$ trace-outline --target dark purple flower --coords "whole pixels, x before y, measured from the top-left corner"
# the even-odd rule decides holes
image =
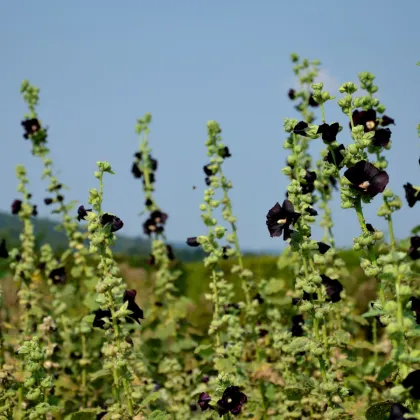
[[[306,122],[302,121],[299,121],[295,126],[293,130],[294,133],[298,135],[304,136],[306,137],[307,135],[305,130],[308,128],[308,124]]]
[[[313,94],[311,94],[309,98],[309,106],[314,107],[318,107],[319,105],[315,100]]]
[[[302,327],[303,326],[304,322],[303,316],[300,314],[297,315],[292,317],[292,326],[290,330],[289,330],[292,334],[293,337],[302,337],[304,332]]]
[[[77,219],[78,221],[85,220],[86,215],[87,217],[88,212],[92,211],[92,209],[85,209],[85,208],[82,204],[80,207],[79,205],[78,212],[77,210],[78,214]]]
[[[373,138],[372,139],[372,145],[379,147],[385,147],[389,144],[391,135],[391,132],[389,128],[380,128],[382,129],[377,129]]]
[[[394,403],[391,405],[390,414],[388,420],[414,420],[414,417],[409,416],[408,418],[406,414],[410,414],[410,412],[407,408],[402,405],[398,403]]]
[[[318,246],[318,249],[321,254],[325,254],[331,247],[328,245],[322,242],[317,242]]]
[[[240,413],[243,405],[247,402],[247,396],[242,392],[241,392],[239,387],[235,386],[229,386],[224,392],[221,399],[217,403],[217,410],[220,416],[229,413],[236,415]]]
[[[38,205],[33,205],[32,214],[32,216],[36,217],[38,215],[37,206]]]
[[[321,274],[322,282],[325,288],[327,295],[328,295],[331,302],[337,302],[341,300],[341,296],[340,295],[341,291],[343,291],[343,287],[339,281],[338,280],[334,280],[323,274]]]
[[[420,299],[416,297],[411,297],[410,301],[411,303],[411,307],[412,311],[414,311],[416,315],[416,323],[420,325]]]
[[[22,201],[20,200],[14,200],[11,206],[11,213],[15,215],[19,213],[22,207]]]
[[[322,134],[322,138],[324,142],[328,144],[334,142],[338,133],[339,129],[339,125],[337,122],[330,125],[325,123],[319,126],[317,132],[317,134]]]
[[[32,119],[27,120],[20,122],[23,127],[25,131],[24,136],[25,139],[28,139],[30,135],[34,134],[40,130],[40,124],[38,120],[39,119],[34,118]]]
[[[60,190],[62,188],[62,184],[56,184],[52,186],[47,189],[51,192]]]
[[[93,321],[93,327],[97,327],[103,329],[105,325],[105,320],[104,322],[103,318],[107,318],[110,319],[112,315],[110,310],[109,309],[101,310],[103,309],[98,309],[94,311],[95,317]]]
[[[412,372],[402,381],[402,385],[406,388],[410,388],[410,393],[412,398],[418,400],[420,399],[420,370],[416,370]]]
[[[283,237],[286,241],[290,236],[290,225],[294,225],[300,216],[300,213],[295,212],[292,203],[288,200],[284,200],[282,207],[278,202],[269,210],[266,216],[266,223],[271,237],[280,237],[284,231]]]
[[[318,214],[318,213],[314,208],[310,207],[306,208],[305,210],[309,215],[313,216],[317,216]]]
[[[294,100],[296,96],[295,97],[296,93],[294,89],[289,89],[288,94],[288,96],[290,100]]]
[[[232,156],[228,147],[224,147],[223,149],[219,150],[218,155],[219,153],[219,156],[225,159],[226,158],[228,158]]]
[[[374,233],[376,231],[372,225],[373,224],[367,223],[366,226],[366,228],[369,232]]]
[[[65,267],[61,267],[54,269],[50,272],[49,277],[52,280],[53,284],[65,284],[66,282],[66,274]]]
[[[0,258],[7,259],[9,256],[8,249],[7,251],[6,243],[5,239],[2,239],[0,243]]]
[[[258,302],[260,305],[264,303],[264,299],[263,298],[260,294],[261,293],[257,293],[254,297],[253,299],[258,301]]]
[[[314,191],[315,187],[314,183],[317,178],[317,176],[316,172],[306,170],[306,172],[304,178],[303,177],[304,182],[300,184],[302,189],[302,194],[306,194],[311,193]]]
[[[381,120],[381,121],[380,125],[384,127],[389,125],[391,124],[395,125],[395,123],[394,119],[391,118],[385,115],[384,115]]]
[[[292,305],[296,305],[302,300],[310,301],[319,299],[316,293],[310,293],[304,292],[302,298],[292,298]]]
[[[199,242],[197,241],[197,237],[189,237],[186,242],[188,246],[192,247],[196,247],[200,246]]]
[[[386,187],[389,181],[389,177],[387,172],[379,170],[379,169],[369,162],[363,160],[358,162],[352,167],[345,171],[344,175],[353,185],[353,187],[362,193],[374,197],[379,193],[382,193]]]
[[[355,110],[352,115],[353,121],[354,126],[361,125],[363,125],[365,133],[366,132],[371,131],[375,129],[377,125],[376,112],[375,110],[371,109],[370,110],[364,111]]]
[[[150,215],[150,219],[153,220],[156,225],[165,224],[168,218],[168,214],[165,213],[160,211],[161,210],[154,210]]]
[[[140,319],[144,319],[142,308],[141,310],[137,304],[136,305],[135,298],[137,293],[136,290],[132,289],[133,290],[126,290],[124,293],[123,298],[123,302],[128,302],[128,306],[127,309],[132,312],[132,314],[127,316],[126,318],[127,322],[130,322],[130,320],[133,320],[140,324]]]
[[[137,162],[133,162],[131,170],[131,172],[135,179],[136,177],[137,179],[142,177],[142,172],[139,167]]]
[[[334,165],[338,168],[340,168],[344,160],[344,156],[341,152],[345,150],[345,146],[341,143],[340,145],[332,149],[330,149],[326,157],[325,156],[325,161],[329,162],[329,163]]]
[[[57,201],[59,202],[63,202],[64,201],[64,197],[61,195],[57,195]]]
[[[150,163],[151,169],[152,171],[156,171],[158,166],[158,161],[150,156],[149,159],[150,157]]]
[[[147,198],[145,202],[145,206],[148,207],[150,207],[153,203],[153,201],[149,198]]]
[[[148,174],[149,183],[152,184],[156,181],[155,174],[153,172]],[[143,177],[143,185],[146,185],[146,177]]]
[[[142,158],[142,153],[140,152],[136,152],[134,155],[134,157],[138,159],[139,160],[143,159]]]
[[[215,172],[211,169],[210,168],[210,164],[203,166],[203,170],[204,172],[207,176],[208,177],[212,176],[214,173]]]
[[[417,201],[420,201],[420,188],[413,187],[412,183],[408,183],[404,185],[406,199],[410,208],[414,206]]]
[[[414,236],[410,238],[410,246],[408,251],[408,255],[414,260],[416,260],[420,258],[420,236]]]
[[[203,412],[210,408],[209,404],[211,400],[210,394],[203,392],[199,394],[198,404]]]
[[[101,224],[103,227],[110,226],[110,232],[115,232],[119,230],[124,226],[123,221],[119,218],[117,216],[106,213],[104,213],[101,217]]]
[[[44,199],[45,206],[46,205],[50,205],[52,204],[54,200],[52,198],[48,197]]]
[[[163,232],[164,229],[162,225],[157,225],[155,221],[150,218],[143,223],[143,231],[146,235],[150,235],[153,233],[159,234]]]

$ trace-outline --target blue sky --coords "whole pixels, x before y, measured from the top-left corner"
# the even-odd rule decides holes
[[[420,59],[418,47],[420,2],[407,0],[401,8],[392,0],[353,1],[321,0],[314,2],[223,0],[204,1],[192,0],[141,1],[79,0],[68,2],[19,0],[0,3],[0,31],[2,74],[0,85],[1,145],[0,165],[1,183],[0,209],[8,211],[16,194],[15,165],[24,164],[29,172],[34,199],[40,204],[40,216],[46,216],[49,209],[42,204],[45,185],[40,179],[41,165],[30,153],[29,146],[22,137],[21,119],[26,110],[19,93],[20,82],[25,78],[41,88],[40,118],[49,128],[49,141],[59,178],[70,187],[66,197],[86,204],[89,188],[96,186],[93,175],[96,160],[108,160],[118,175],[105,179],[105,209],[118,215],[125,221],[124,233],[131,236],[140,234],[142,221],[138,213],[144,201],[140,182],[132,178],[130,170],[132,156],[139,142],[134,131],[136,118],[150,111],[153,116],[151,143],[159,163],[157,178],[157,200],[170,215],[167,231],[170,241],[182,241],[187,237],[205,232],[199,211],[204,185],[202,166],[206,163],[206,121],[215,119],[221,124],[225,141],[234,156],[226,162],[226,173],[233,183],[232,197],[242,246],[249,250],[280,249],[284,242],[269,237],[265,224],[266,211],[284,197],[287,180],[280,172],[285,160],[283,118],[297,116],[286,94],[294,82],[289,56],[292,51],[308,58],[321,60],[323,78],[332,94],[344,81],[356,81],[358,72],[367,70],[375,73],[380,89],[379,96],[397,125],[392,128],[393,150],[388,152],[391,189],[402,195],[404,182],[419,183],[419,142],[415,128],[419,121],[420,68],[415,65]],[[341,209],[337,196],[333,205],[338,245],[350,245],[358,227],[354,211]],[[405,237],[419,218],[419,206],[409,209],[406,205],[395,217],[398,237]],[[382,198],[378,195],[366,211],[368,221],[378,228],[385,228],[384,221],[375,215]],[[347,127],[346,118],[335,103],[330,102],[326,109],[327,120],[340,122]],[[338,138],[347,145],[350,139],[346,128]]]

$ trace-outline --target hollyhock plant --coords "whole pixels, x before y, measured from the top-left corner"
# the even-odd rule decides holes
[[[292,204],[289,200],[285,200],[281,206],[278,202],[268,211],[266,218],[266,223],[271,237],[279,237],[283,234],[284,241],[290,238],[291,231],[290,230],[290,225],[293,225],[300,218],[300,213],[295,212]]]
[[[352,167],[345,171],[344,176],[351,182],[353,187],[358,191],[363,194],[369,195],[371,197],[375,197],[378,193],[382,193],[386,187],[389,181],[389,177],[386,171],[381,171],[369,162],[363,160],[358,162]]]

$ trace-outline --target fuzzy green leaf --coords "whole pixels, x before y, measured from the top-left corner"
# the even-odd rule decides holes
[[[371,405],[367,410],[365,414],[366,418],[366,420],[383,420],[388,418],[392,404],[393,403],[389,401],[385,401],[385,402],[376,403]]]
[[[377,381],[382,381],[389,377],[393,372],[395,372],[398,366],[396,365],[394,361],[389,361],[381,368],[377,376]]]

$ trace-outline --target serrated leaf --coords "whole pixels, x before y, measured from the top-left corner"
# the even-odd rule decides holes
[[[388,418],[390,413],[391,405],[392,407],[392,402],[388,401],[377,403],[371,405],[367,410],[365,414],[366,418],[366,420],[383,420]]]
[[[396,365],[394,361],[389,361],[384,365],[383,365],[378,374],[376,379],[379,383],[389,377],[392,373],[396,371],[398,366]]]
[[[284,390],[284,392],[289,400],[294,401],[299,401],[305,393],[303,389],[296,387],[286,387]]]

